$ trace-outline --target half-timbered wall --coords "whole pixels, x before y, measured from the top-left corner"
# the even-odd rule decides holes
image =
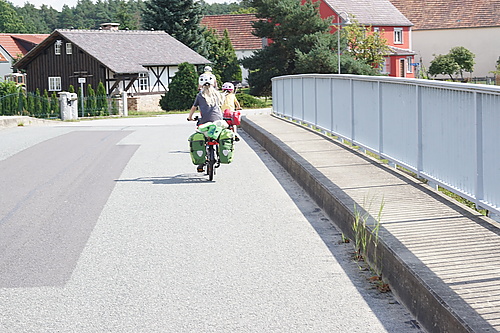
[[[164,93],[168,91],[168,87],[173,77],[178,70],[178,66],[150,66],[152,67],[147,67],[148,73],[143,76],[140,76],[133,86],[133,92],[137,94],[146,93]]]

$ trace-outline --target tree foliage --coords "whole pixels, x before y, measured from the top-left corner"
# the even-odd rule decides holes
[[[100,0],[96,2],[89,0],[79,0],[73,8],[64,3],[61,12],[47,5],[42,5],[39,10],[34,5],[27,2],[21,7],[10,6],[15,12],[8,20],[5,16],[7,12],[1,2],[5,2],[5,0],[0,0],[0,26],[1,32],[6,32],[13,33],[17,32],[30,33],[50,33],[56,29],[67,29],[71,28],[82,29],[98,29],[102,23],[113,21],[120,24],[120,29],[141,29],[141,14],[145,3],[141,0]],[[4,30],[1,23],[8,23],[8,29]],[[12,23],[12,17],[18,18],[16,22]]]
[[[347,40],[347,51],[353,58],[361,61],[374,68],[379,68],[384,61],[386,56],[390,53],[390,49],[385,38],[383,38],[381,32],[377,31],[372,32],[372,26],[365,27],[360,25],[358,21],[354,18],[350,18],[351,23],[343,28],[340,33],[345,32]]]
[[[142,13],[148,1],[138,0],[100,0],[96,1],[86,0],[79,0],[74,7],[64,4],[60,12],[49,5],[41,5],[39,9],[28,1],[22,6],[18,7],[5,0],[0,0],[0,32],[7,33],[50,33],[56,29],[98,29],[101,23],[110,22],[120,23],[119,29],[149,29],[155,27],[147,27],[142,24]],[[193,2],[198,4],[202,15],[246,13],[251,13],[255,11],[250,5],[250,0],[236,1],[220,4],[218,3],[209,4],[203,1]],[[187,1],[174,1],[181,4]]]
[[[178,68],[178,69],[169,86],[169,90],[163,95],[160,101],[160,106],[164,111],[179,110],[185,110],[191,108],[195,97],[198,92],[198,75],[194,65],[187,63],[181,63]]]
[[[102,81],[100,81],[97,88],[96,95],[96,100],[97,98],[96,105],[97,109],[100,115],[101,114],[108,114],[108,107],[106,90],[104,85]]]
[[[458,47],[453,47],[450,51],[450,55],[458,65],[459,69],[458,71],[463,81],[463,73],[466,72],[472,73],[474,68],[475,60],[474,62],[475,54],[464,47],[460,46]]]
[[[189,47],[198,52],[203,53],[203,37],[202,39],[203,28],[200,24],[202,16],[201,5],[193,0],[150,0],[145,3],[145,7],[143,13],[143,27],[147,29],[162,30],[166,32]]]
[[[334,73],[338,72],[337,43],[337,36],[330,33],[332,19],[321,19],[318,8],[319,3],[308,0],[304,3],[294,0],[253,0],[252,5],[258,10],[257,17],[261,19],[253,24],[254,32],[257,37],[266,38],[270,42],[268,46],[256,52],[250,57],[243,59],[242,64],[250,70],[248,79],[251,88],[250,92],[255,95],[269,95],[271,91],[271,78],[280,75],[317,72],[324,73]],[[344,54],[341,58],[342,73],[367,74],[375,73],[371,68],[348,54]]]
[[[27,33],[30,31],[26,25],[24,20],[17,14],[15,9],[13,5],[8,2],[4,0],[0,0],[0,33]]]
[[[215,30],[211,29],[206,29],[203,35],[207,52],[206,58],[212,62],[213,73],[217,78],[219,82],[236,81],[242,81],[242,76],[241,69],[233,46],[229,37],[229,32],[225,30],[222,37],[218,36]]]
[[[448,75],[451,80],[455,81],[454,75],[459,74],[462,80],[464,79],[463,74],[465,72],[472,72],[475,64],[474,60],[475,56],[472,52],[465,48],[465,47],[453,47],[448,54],[444,55],[434,55],[435,58],[432,60],[427,73],[431,76],[442,75]]]

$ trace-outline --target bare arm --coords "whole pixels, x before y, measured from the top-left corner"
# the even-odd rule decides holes
[[[194,113],[197,109],[197,107],[196,106],[192,106],[192,109],[191,107],[190,112],[188,118],[189,121],[194,121],[194,119],[192,117]]]
[[[236,110],[240,110],[242,109],[241,106],[236,97],[235,98],[235,108]]]

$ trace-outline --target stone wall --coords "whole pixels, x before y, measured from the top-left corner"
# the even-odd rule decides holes
[[[128,97],[128,108],[129,112],[132,111],[161,111],[161,107],[159,106],[159,102],[161,98],[162,94],[152,94],[150,95],[136,95],[133,97]]]

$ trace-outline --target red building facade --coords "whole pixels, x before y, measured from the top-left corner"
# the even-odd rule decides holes
[[[411,32],[412,23],[388,0],[315,0],[320,2],[319,7],[319,11],[322,18],[332,18],[332,33],[335,33],[339,27],[340,22],[340,29],[347,23],[347,19],[356,19],[359,24],[371,29],[368,33],[375,31],[379,31],[384,39],[386,40],[391,52],[386,58],[385,62],[381,68],[381,72],[389,76],[415,78],[415,64],[414,57],[415,53],[411,49]]]

